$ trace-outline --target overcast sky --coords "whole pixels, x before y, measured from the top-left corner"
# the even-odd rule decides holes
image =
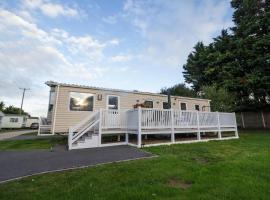
[[[141,1],[125,0],[116,0],[112,1],[104,0],[59,1],[47,0],[1,0],[0,5],[0,101],[4,101],[8,105],[20,106],[21,92],[18,87],[26,87],[32,89],[26,92],[24,110],[35,116],[45,116],[48,105],[48,93],[49,89],[43,82],[50,80],[67,83],[123,89],[157,92],[164,86],[171,86],[184,80],[182,74],[182,65],[186,62],[187,56],[197,41],[202,41],[207,44],[213,40],[211,39],[219,34],[222,28],[227,28],[232,25],[232,11],[229,0],[145,0]]]

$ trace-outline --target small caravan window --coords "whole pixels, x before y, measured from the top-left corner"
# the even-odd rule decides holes
[[[10,122],[13,123],[17,123],[18,122],[18,118],[10,118]]]
[[[71,111],[93,111],[94,97],[94,95],[89,93],[88,93],[70,92],[70,102],[69,107]]]
[[[200,106],[199,105],[195,105],[195,110],[200,111]]]
[[[107,105],[108,109],[112,109],[116,110],[119,109],[119,97],[117,96],[110,95],[108,96]]]
[[[170,107],[168,102],[163,102],[163,109],[170,109]]]
[[[182,103],[181,101],[180,105],[180,109],[183,110],[187,110],[187,106],[186,103]]]
[[[144,103],[144,106],[147,108],[153,108],[153,101],[146,100]]]

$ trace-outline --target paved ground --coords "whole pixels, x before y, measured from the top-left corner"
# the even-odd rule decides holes
[[[12,131],[8,132],[0,133],[0,140],[3,140],[19,136],[20,135],[24,135],[22,134],[37,132],[37,130],[29,129],[31,130],[20,130]]]
[[[46,150],[18,152],[10,151],[4,151],[0,152],[0,183],[8,180],[21,177],[40,173],[50,171],[54,171],[67,169],[72,168],[90,166],[105,163],[121,161],[125,160],[142,158],[147,157],[152,157],[153,155],[149,153],[142,151],[137,148],[129,146],[114,146],[112,147],[94,148],[90,149],[74,150],[68,151],[64,148],[59,147],[52,151]]]

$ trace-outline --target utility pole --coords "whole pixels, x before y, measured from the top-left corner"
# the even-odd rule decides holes
[[[24,91],[23,92],[21,104],[20,115],[22,114],[22,109],[24,100],[25,92],[26,90],[30,90],[30,88],[18,88]]]

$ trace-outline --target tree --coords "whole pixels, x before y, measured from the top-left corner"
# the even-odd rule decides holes
[[[0,101],[0,111],[2,111],[3,113],[5,105],[3,101]]]
[[[21,110],[21,109],[11,105],[11,106],[6,107],[3,111],[5,114],[20,114],[20,111],[22,111],[21,114],[26,115],[30,115],[28,113],[23,110]]]
[[[197,97],[197,93],[192,89],[187,87],[184,83],[180,83],[168,88],[162,88],[160,93],[163,94],[169,95],[168,94],[179,96],[190,97]]]
[[[207,47],[206,48],[202,42],[198,42],[195,46],[193,52],[189,54],[187,61],[187,63],[183,66],[184,70],[183,74],[186,82],[189,83],[191,83],[193,88],[195,91],[199,91],[201,89],[201,85],[202,83],[205,84],[207,83],[207,79],[205,78],[204,73],[205,70],[208,65],[208,58],[207,60],[208,51],[209,51]]]
[[[220,36],[216,37],[212,43],[206,46],[199,42],[195,46],[193,52],[188,56],[187,63],[183,66],[184,70],[183,74],[186,82],[191,84],[196,91],[201,91],[204,86],[209,86],[213,85],[218,88],[223,88],[228,92],[236,96],[236,110],[261,109],[266,109],[270,108],[270,24],[270,1],[260,0],[234,0],[230,3],[235,10],[233,15],[233,19],[235,26],[230,29],[231,33],[227,30],[222,30]]]
[[[210,106],[211,104],[211,111],[218,111],[227,112],[231,112],[235,110],[235,96],[228,92],[226,89],[218,87],[214,85],[212,86],[204,86],[202,89],[202,97],[208,99],[212,100],[211,101]]]

